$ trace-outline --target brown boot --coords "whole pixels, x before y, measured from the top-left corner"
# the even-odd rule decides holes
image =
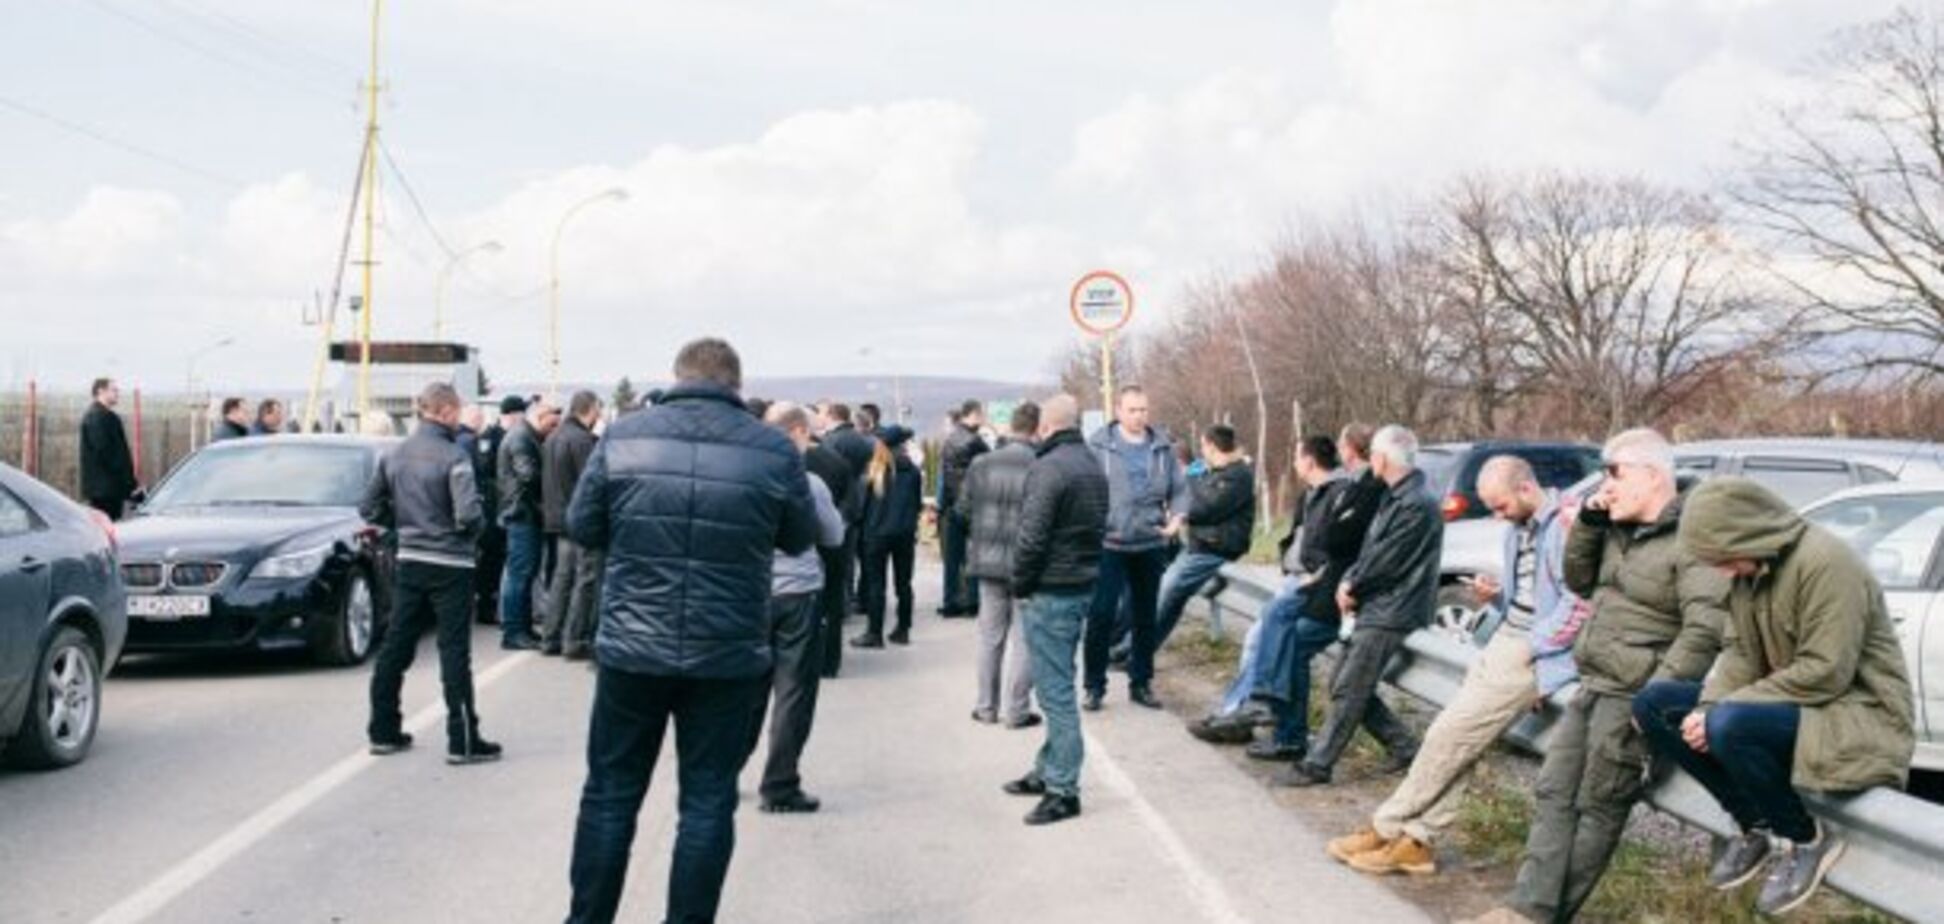
[[[1347,864],[1352,862],[1352,858],[1358,855],[1383,849],[1390,843],[1371,827],[1365,827],[1350,835],[1332,840],[1327,844],[1327,851],[1332,858]]]
[[[1431,875],[1436,873],[1435,857],[1428,846],[1412,837],[1406,835],[1398,838],[1382,849],[1355,855],[1348,861],[1352,868],[1362,872],[1381,875],[1403,872],[1413,875]]]

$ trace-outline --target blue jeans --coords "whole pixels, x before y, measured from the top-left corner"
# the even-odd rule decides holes
[[[1269,699],[1272,691],[1281,688],[1274,685],[1267,673],[1276,660],[1275,656],[1300,613],[1305,597],[1295,578],[1287,578],[1274,596],[1264,604],[1246,636],[1237,675],[1225,692],[1217,715],[1231,715],[1237,712],[1252,698]]]
[[[1260,641],[1263,631],[1263,621],[1259,619],[1252,623],[1246,633],[1239,657],[1237,675],[1226,689],[1214,713],[1217,717],[1234,715],[1247,704],[1255,687],[1261,648]]]
[[[1160,581],[1159,600],[1156,617],[1155,650],[1164,646],[1178,622],[1189,599],[1215,578],[1227,560],[1221,556],[1204,552],[1186,551],[1175,558],[1165,571]]]
[[[1034,689],[1045,719],[1047,737],[1036,757],[1034,774],[1046,784],[1047,792],[1077,797],[1084,750],[1075,686],[1075,658],[1093,595],[1086,593],[1062,593],[1043,591],[1020,602],[1026,635],[1031,652]]]
[[[1274,740],[1278,745],[1306,746],[1308,737],[1308,709],[1310,689],[1310,663],[1315,656],[1337,640],[1339,625],[1300,615],[1306,591],[1296,589],[1285,606],[1265,609],[1256,670],[1257,684],[1252,695],[1268,703],[1276,720]]]
[[[509,641],[526,638],[532,633],[532,591],[541,561],[543,535],[537,523],[511,522],[506,525],[507,542],[506,559],[500,591],[501,623],[503,640]]]
[[[666,922],[713,922],[735,844],[734,815],[738,802],[737,777],[746,760],[759,706],[769,689],[769,678],[711,679],[648,676],[601,668],[597,679],[587,746],[588,776],[581,796],[570,874],[573,893],[569,922],[611,922],[615,917],[623,892],[639,813],[671,719],[674,723],[678,765],[678,824],[667,891]]]
[[[1124,597],[1130,599],[1132,647],[1128,663],[1128,679],[1132,688],[1146,688],[1152,679],[1155,644],[1155,610],[1161,574],[1166,566],[1167,552],[1165,547],[1139,551],[1104,550],[1100,557],[1099,572],[1085,634],[1085,686],[1089,692],[1104,693],[1109,655],[1116,613]]]
[[[1790,781],[1801,708],[1789,703],[1719,703],[1708,709],[1705,720],[1708,753],[1695,752],[1681,736],[1681,722],[1698,704],[1702,686],[1699,682],[1662,680],[1651,683],[1634,696],[1632,712],[1652,752],[1682,767],[1708,790],[1744,831],[1766,830],[1801,844],[1813,841],[1817,830]]]

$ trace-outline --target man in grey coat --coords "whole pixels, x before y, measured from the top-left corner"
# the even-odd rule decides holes
[[[1042,721],[1030,708],[1031,677],[1030,658],[1023,630],[1013,635],[1009,653],[1007,644],[1016,609],[1010,586],[1014,544],[1023,503],[1026,474],[1037,455],[1035,439],[1040,422],[1040,409],[1034,402],[1023,402],[1012,411],[1009,436],[997,450],[980,455],[972,464],[959,494],[955,514],[970,527],[967,570],[979,583],[978,601],[979,657],[977,698],[972,720],[989,724],[1000,722],[1001,662],[1005,661],[1005,722],[1012,729],[1028,728]]]
[[[1130,698],[1139,705],[1157,709],[1162,707],[1151,691],[1159,585],[1167,563],[1167,543],[1183,530],[1190,503],[1189,485],[1168,435],[1149,426],[1149,402],[1142,388],[1130,385],[1119,392],[1115,421],[1094,434],[1087,442],[1108,479],[1110,497],[1106,537],[1086,632],[1085,651],[1085,710],[1098,711],[1102,706],[1114,619],[1124,596],[1130,598],[1132,645],[1128,666]]]
[[[543,655],[562,655],[571,661],[588,659],[594,637],[594,617],[604,559],[599,551],[584,549],[565,534],[565,513],[576,486],[597,441],[592,428],[601,416],[602,403],[594,392],[582,390],[571,398],[568,417],[542,445],[542,508],[547,533],[556,534],[554,572],[546,598],[548,610],[542,630]]]

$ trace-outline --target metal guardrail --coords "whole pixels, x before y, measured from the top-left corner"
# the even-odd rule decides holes
[[[1944,807],[1884,787],[1844,796],[1804,794],[1809,810],[1847,841],[1846,852],[1825,880],[1831,887],[1870,905],[1914,922],[1944,922]],[[1477,650],[1446,633],[1420,630],[1407,639],[1405,655],[1385,675],[1391,685],[1439,707],[1454,697]],[[1647,792],[1648,803],[1688,824],[1718,834],[1732,832],[1733,822],[1695,780],[1676,768]],[[1222,570],[1225,586],[1207,600],[1212,625],[1219,627],[1228,616],[1250,622],[1281,581],[1271,568],[1231,564]],[[1504,735],[1508,742],[1534,753],[1542,753],[1562,705],[1575,687],[1556,694],[1543,710],[1522,720]]]

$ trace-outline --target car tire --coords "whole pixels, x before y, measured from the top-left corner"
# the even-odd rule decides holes
[[[1437,595],[1432,628],[1449,635],[1468,645],[1474,644],[1473,632],[1477,626],[1482,610],[1476,603],[1469,587],[1458,583],[1441,585]]]
[[[336,611],[318,625],[319,635],[313,646],[314,656],[323,664],[342,667],[355,666],[365,661],[376,648],[379,631],[377,598],[368,575],[363,569],[353,569],[350,574]]]
[[[58,626],[37,660],[27,711],[4,756],[9,764],[28,769],[54,769],[74,765],[86,757],[98,728],[101,708],[102,676],[100,656],[88,636],[72,626]]]

